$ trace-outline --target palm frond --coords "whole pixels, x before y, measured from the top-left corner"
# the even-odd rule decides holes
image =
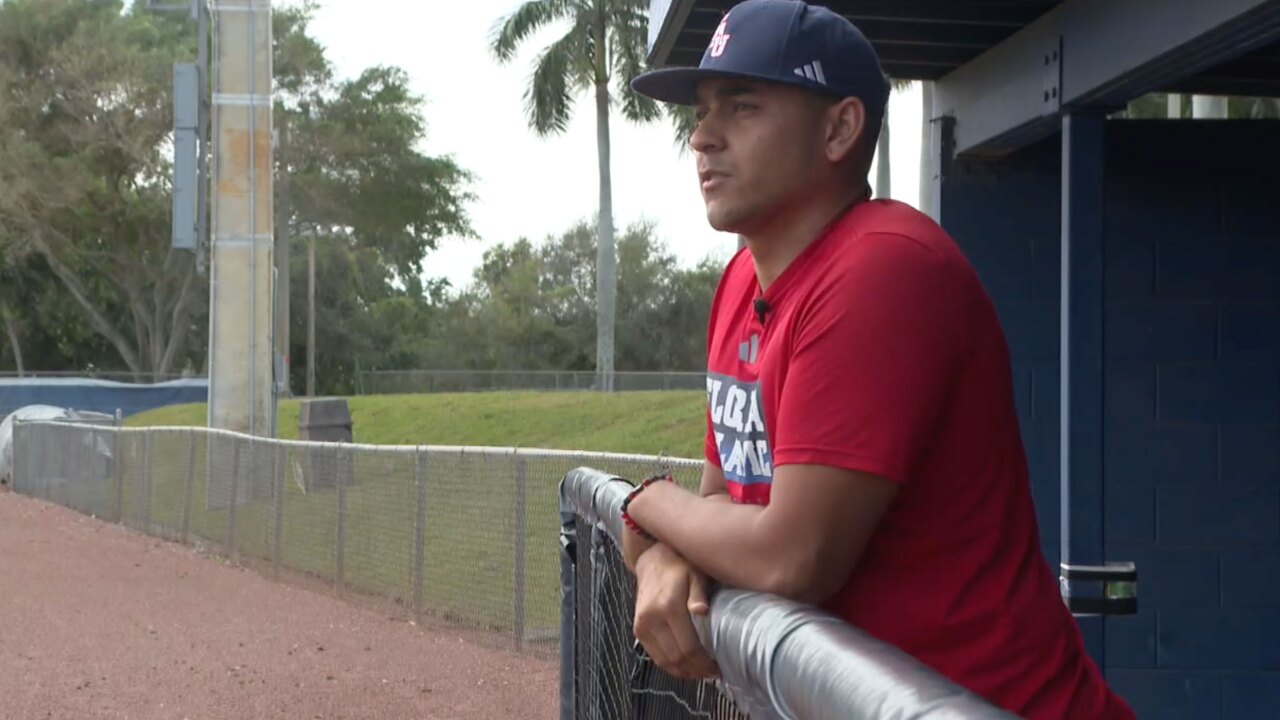
[[[620,99],[624,117],[634,122],[644,123],[656,120],[661,116],[662,110],[655,101],[634,91],[631,86],[631,81],[646,69],[645,53],[647,32],[644,25],[633,21],[614,25],[612,29],[614,54],[612,58],[613,74],[617,81],[617,93]]]
[[[679,105],[667,105],[667,114],[673,126],[673,141],[679,155],[683,156],[690,151],[690,139],[697,127],[698,122],[693,107]]]
[[[574,99],[572,91],[582,78],[581,59],[584,53],[582,34],[574,29],[541,51],[538,57],[525,94],[525,105],[529,124],[539,136],[544,136],[563,132],[567,127],[571,118]]]
[[[489,37],[490,51],[500,63],[509,62],[515,55],[521,43],[531,35],[549,23],[572,16],[573,4],[570,0],[527,0],[514,11],[494,23],[490,30]]]

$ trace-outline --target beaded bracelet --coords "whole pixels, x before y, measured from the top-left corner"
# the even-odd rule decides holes
[[[630,503],[641,492],[655,482],[664,481],[675,482],[670,473],[663,473],[648,477],[628,493],[621,506],[621,517],[625,525],[634,532],[651,541],[656,541],[654,537],[638,525],[630,516],[628,510]]]

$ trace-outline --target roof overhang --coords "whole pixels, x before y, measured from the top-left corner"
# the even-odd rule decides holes
[[[828,0],[822,3],[850,18],[876,46],[886,72],[893,78],[936,81],[933,117],[954,116],[957,153],[999,153],[1012,150],[1058,131],[1062,113],[1085,108],[1113,109],[1149,92],[1280,96],[1280,0],[1098,0]],[[736,0],[650,0],[650,61],[654,66],[696,65],[721,16]]]

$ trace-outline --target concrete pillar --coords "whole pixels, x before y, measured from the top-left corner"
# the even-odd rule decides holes
[[[212,85],[214,170],[210,324],[209,426],[258,435],[269,435],[274,427],[273,360],[273,192],[271,10],[270,0],[217,0],[213,4],[215,66]]]

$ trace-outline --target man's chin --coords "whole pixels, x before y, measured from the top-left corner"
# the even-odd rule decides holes
[[[711,227],[717,231],[727,233],[736,233],[741,231],[744,219],[739,213],[735,213],[712,203],[708,203],[706,210],[707,219]]]

